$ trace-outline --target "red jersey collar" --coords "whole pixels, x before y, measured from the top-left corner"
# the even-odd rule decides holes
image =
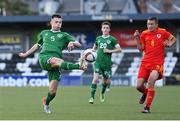
[[[148,32],[152,33],[156,33],[159,29],[159,27],[157,27],[155,31],[149,31],[148,29]]]

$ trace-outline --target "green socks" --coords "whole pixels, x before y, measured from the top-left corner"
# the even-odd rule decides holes
[[[105,83],[102,84],[102,89],[101,93],[104,94],[106,90],[107,84]]]
[[[48,94],[46,98],[46,105],[49,105],[50,101],[53,100],[56,95],[56,93],[52,93],[48,92]]]
[[[97,86],[97,84],[92,84],[91,87],[91,96],[94,100],[95,97],[95,94]]]
[[[68,62],[63,62],[60,67],[62,69],[67,70],[80,69],[80,65],[79,64],[75,64]]]

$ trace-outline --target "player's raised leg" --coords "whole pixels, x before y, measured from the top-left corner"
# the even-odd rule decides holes
[[[49,62],[53,68],[58,68],[66,70],[71,70],[76,69],[85,70],[86,68],[85,62],[83,60],[80,64],[76,64],[69,62],[67,62],[59,58],[54,57],[50,59]]]

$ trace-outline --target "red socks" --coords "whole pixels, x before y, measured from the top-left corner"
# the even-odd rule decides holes
[[[155,93],[154,88],[148,88],[147,95],[146,103],[146,107],[150,108],[152,102],[155,95]]]
[[[148,89],[144,86],[143,85],[142,92],[142,93],[146,95],[148,91]]]

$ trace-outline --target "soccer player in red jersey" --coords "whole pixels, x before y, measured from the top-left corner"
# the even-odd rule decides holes
[[[147,20],[147,30],[145,30],[140,34],[138,30],[135,31],[134,36],[134,37],[137,42],[137,47],[139,50],[144,52],[144,55],[142,59],[138,75],[137,86],[137,90],[142,93],[142,97],[140,99],[139,103],[142,104],[146,101],[146,105],[142,111],[140,112],[145,113],[150,113],[150,107],[152,102],[155,95],[154,85],[155,85],[156,80],[161,79],[163,75],[164,54],[164,52],[165,47],[170,47],[175,43],[176,39],[171,33],[164,29],[158,27],[158,20],[156,17],[152,17]],[[147,83],[147,89],[145,85],[145,84]]]

